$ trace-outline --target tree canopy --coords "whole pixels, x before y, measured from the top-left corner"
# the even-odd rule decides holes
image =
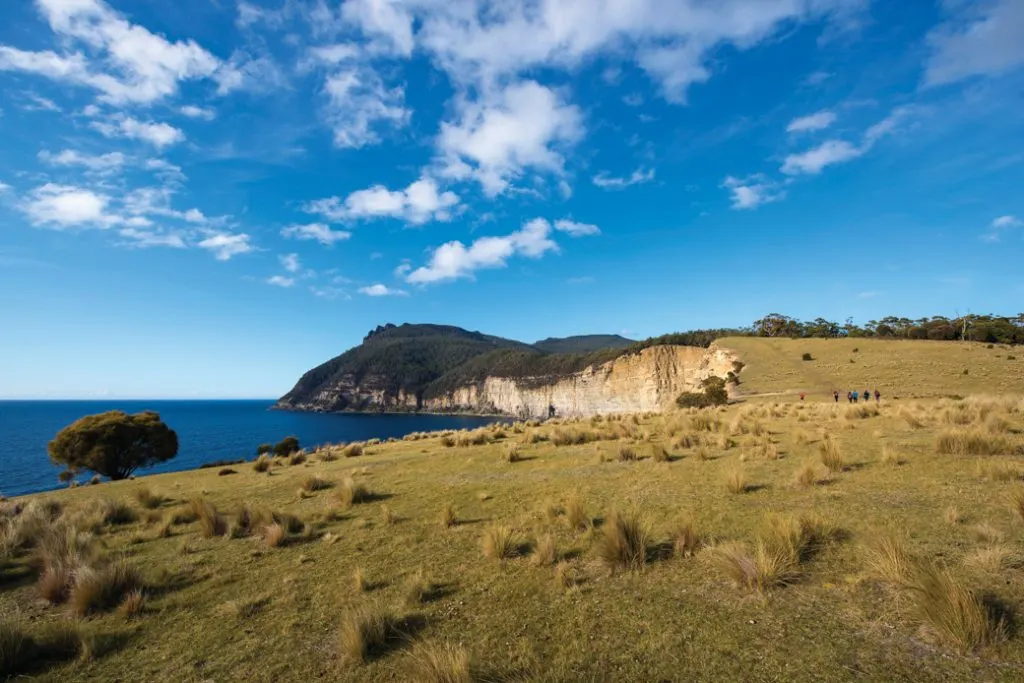
[[[48,445],[49,456],[53,462],[75,473],[88,470],[115,480],[126,479],[136,470],[170,460],[178,453],[178,439],[176,433],[165,424],[156,412],[146,411],[131,415],[121,411],[110,411],[104,413],[86,416],[63,428]]]

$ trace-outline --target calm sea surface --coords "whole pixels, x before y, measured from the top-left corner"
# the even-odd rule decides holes
[[[288,435],[297,435],[303,447],[373,438],[401,437],[416,431],[470,428],[493,422],[498,418],[410,415],[314,414],[268,410],[273,401],[0,401],[0,493],[11,496],[59,488],[58,475],[61,469],[49,461],[46,444],[64,426],[83,416],[115,409],[132,413],[154,409],[179,436],[179,453],[173,460],[136,474],[186,470],[216,460],[253,458],[257,444],[277,441]]]

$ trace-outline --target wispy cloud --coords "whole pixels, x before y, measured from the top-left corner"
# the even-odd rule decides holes
[[[331,246],[337,242],[348,240],[351,236],[351,232],[340,230],[335,230],[323,223],[303,224],[305,225],[296,224],[290,225],[282,229],[281,234],[285,238],[310,241],[317,241],[326,246]]]
[[[290,277],[278,275],[267,278],[266,283],[270,285],[285,288],[291,288],[295,283],[295,279]]]
[[[653,180],[655,176],[654,168],[646,170],[639,168],[626,177],[614,177],[606,172],[602,171],[592,178],[592,183],[597,186],[603,189],[618,190],[634,185],[647,183]]]
[[[409,296],[406,291],[389,287],[380,283],[359,288],[359,293],[373,297],[402,296]]]
[[[786,129],[789,133],[816,131],[825,129],[831,126],[837,119],[836,114],[830,111],[825,110],[809,115],[797,118],[791,121],[788,125]]]
[[[774,202],[785,198],[785,192],[776,182],[772,181],[762,174],[756,174],[745,178],[727,177],[723,182],[722,187],[731,191],[732,208],[736,210],[752,210],[764,204]]]
[[[366,189],[353,192],[343,200],[337,196],[308,202],[304,207],[305,212],[317,214],[330,221],[348,221],[387,218],[399,219],[414,225],[419,225],[431,220],[444,221],[450,220],[460,201],[459,196],[450,191],[441,191],[434,178],[423,176],[404,189],[392,191],[381,185],[376,185]]]
[[[913,107],[899,107],[883,120],[873,125],[865,131],[859,144],[855,144],[844,140],[828,140],[805,152],[787,156],[781,169],[785,175],[815,175],[830,166],[844,163],[862,156],[870,152],[878,141],[897,132],[902,124],[914,111]]]
[[[1013,215],[1004,215],[995,219],[990,223],[988,232],[984,233],[981,237],[983,241],[990,242],[999,242],[1007,231],[1012,229],[1024,227],[1024,222]]]

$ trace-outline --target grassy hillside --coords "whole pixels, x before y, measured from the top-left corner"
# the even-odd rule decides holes
[[[741,394],[808,392],[811,396],[828,396],[835,387],[845,397],[846,391],[878,388],[884,397],[934,397],[954,395],[1024,393],[1024,350],[1009,346],[937,341],[847,339],[808,339],[729,337],[718,341],[719,346],[737,351],[746,365],[742,372]],[[801,360],[803,353],[811,353],[812,361]]]
[[[902,401],[856,410],[822,401],[733,406],[718,411],[503,428],[323,451],[291,466],[282,460],[261,474],[248,463],[223,476],[211,469],[61,491],[0,506],[0,676],[11,663],[12,632],[33,638],[40,647],[15,670],[39,673],[42,680],[455,681],[743,680],[748,681],[1018,681],[1024,676],[1024,638],[1009,617],[1024,610],[1024,461],[1024,404],[1016,400]],[[91,592],[75,585],[67,596],[39,574],[49,559],[51,567],[104,567],[122,560],[141,574],[144,599],[119,604],[126,589],[112,591],[108,606],[86,619],[73,614]],[[351,626],[358,615],[377,617],[385,639],[360,661]],[[455,660],[445,679],[428,665],[447,644]],[[775,379],[753,357],[749,382],[770,390]],[[205,538],[203,520],[190,521],[188,500],[197,499],[217,535]],[[898,541],[890,555],[903,563],[880,561],[877,552],[891,533]],[[40,600],[41,587],[60,604]],[[96,534],[68,536],[69,528]],[[97,576],[78,569],[70,577]]]

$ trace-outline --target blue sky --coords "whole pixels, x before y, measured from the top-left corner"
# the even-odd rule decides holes
[[[768,312],[837,319],[964,312],[1019,313],[1024,299],[1024,1],[721,0],[345,0],[134,0],[17,0],[0,5],[0,310],[7,327],[0,344],[0,397],[272,397],[286,392],[301,372],[359,342],[368,329],[386,322],[440,322],[525,340],[610,331],[640,337],[698,327],[743,325]]]

